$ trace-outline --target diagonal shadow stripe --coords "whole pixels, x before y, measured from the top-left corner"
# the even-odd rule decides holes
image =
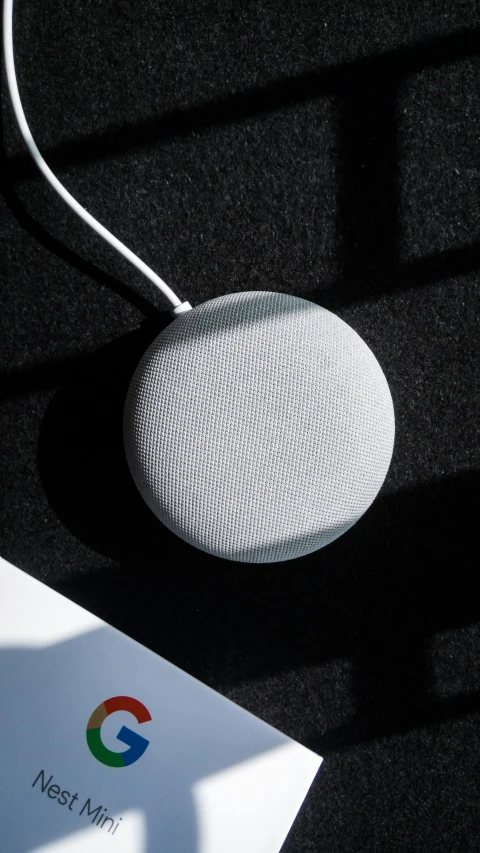
[[[480,710],[480,690],[468,694],[455,696],[439,701],[424,698],[422,702],[416,700],[406,712],[403,706],[399,706],[396,715],[385,715],[382,720],[380,713],[374,724],[371,717],[360,718],[356,717],[349,723],[322,734],[313,733],[302,740],[305,746],[325,756],[329,754],[351,749],[358,744],[404,734],[410,731],[443,723],[461,716],[476,713]]]
[[[426,286],[452,278],[477,272],[480,268],[480,240],[468,246],[444,250],[437,254],[398,264],[393,272],[393,283],[396,292]],[[311,298],[320,302],[323,306],[335,311],[361,300],[376,299],[386,294],[387,290],[382,279],[372,279],[366,285],[364,281],[361,287],[356,280],[349,284],[338,283],[326,288],[317,290],[311,294]]]
[[[227,126],[257,115],[270,113],[323,96],[347,95],[353,83],[358,88],[360,78],[383,77],[398,78],[480,53],[480,27],[472,28],[335,67],[320,69],[275,81],[186,109],[179,109],[135,123],[109,127],[100,134],[85,136],[50,147],[42,152],[49,165],[61,171],[72,165],[78,165],[125,153],[133,148],[141,148],[216,126]],[[8,164],[12,179],[21,180],[39,176],[36,169],[26,154],[11,157]]]
[[[480,268],[480,240],[467,247],[443,251],[436,255],[406,263],[400,265],[396,289],[405,290],[476,271]],[[92,355],[87,353],[80,353],[73,356],[36,365],[25,365],[17,371],[0,376],[0,401],[30,394],[55,387],[70,377],[71,373],[83,365]],[[351,291],[337,285],[312,294],[312,298],[331,310],[335,310],[355,302],[357,298],[367,299],[381,296],[385,291],[380,287],[376,288],[372,287],[369,292]],[[142,326],[146,333],[144,349],[159,330],[169,321],[169,312],[157,313],[153,308],[150,320]],[[139,351],[138,358],[144,350]]]

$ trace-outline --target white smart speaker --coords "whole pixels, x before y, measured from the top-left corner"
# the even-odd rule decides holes
[[[158,336],[141,359],[130,386],[125,407],[124,436],[127,459],[134,481],[149,507],[168,528],[193,545],[219,557],[253,563],[280,561],[305,555],[335,540],[358,520],[374,499],[388,471],[394,440],[394,412],[388,384],[374,355],[354,330],[332,313],[309,301],[280,293],[243,292],[210,300],[179,316]]]

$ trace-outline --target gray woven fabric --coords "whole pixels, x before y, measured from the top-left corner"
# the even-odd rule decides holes
[[[394,442],[394,412],[388,385],[376,358],[355,331],[332,313],[306,300],[278,293],[244,292],[214,299],[177,318],[158,336],[143,357],[132,379],[125,407],[124,434],[126,453],[132,475],[147,504],[166,526],[193,545],[218,556],[246,562],[270,562],[291,559],[325,546],[353,525],[373,501],[387,473]]]

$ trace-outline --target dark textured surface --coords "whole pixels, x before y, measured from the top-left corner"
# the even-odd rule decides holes
[[[142,504],[129,479],[120,441],[124,391],[137,360],[167,318],[159,297],[67,210],[29,164],[13,123],[2,82],[2,149],[0,242],[2,395],[0,449],[2,507],[0,553],[326,757],[323,767],[285,846],[287,852],[479,851],[480,600],[476,591],[478,508],[478,282],[480,266],[480,8],[474,0],[399,2],[296,2],[221,4],[175,0],[164,9],[152,0],[76,2],[16,0],[18,74],[27,114],[42,150],[72,193],[192,303],[234,290],[262,288],[290,292],[329,306],[358,331],[377,355],[391,386],[397,416],[397,441],[391,469],[381,494],[362,522],[327,549],[301,560],[265,568],[231,564],[198,553],[162,529]]]

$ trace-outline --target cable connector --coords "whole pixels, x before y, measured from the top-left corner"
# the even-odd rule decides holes
[[[175,317],[180,315],[188,311],[192,310],[192,306],[191,305],[188,301],[184,301],[179,305],[171,310],[172,315]]]

